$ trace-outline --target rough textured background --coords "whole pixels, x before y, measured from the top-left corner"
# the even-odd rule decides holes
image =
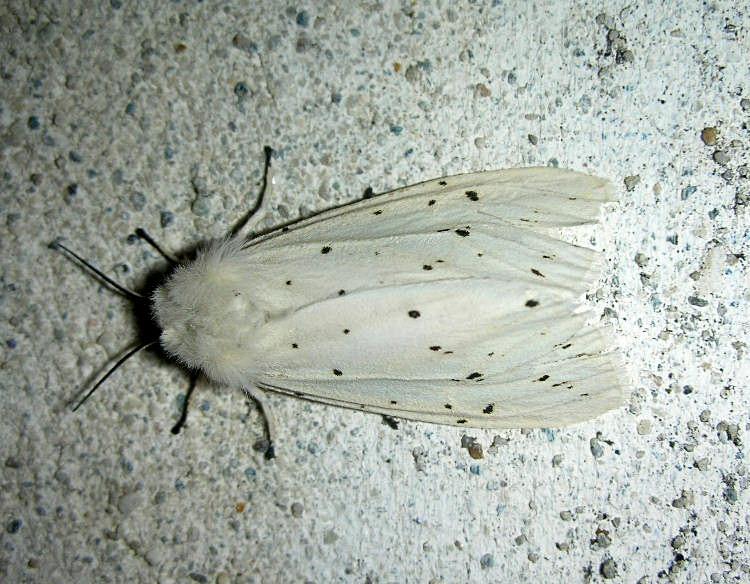
[[[2,61],[0,65],[2,414],[0,424],[0,579],[6,582],[493,582],[502,581],[747,582],[750,578],[748,479],[745,457],[748,426],[748,156],[750,15],[730,2],[673,2],[661,9],[644,2],[405,2],[331,3],[241,2],[15,2],[0,7]],[[170,435],[187,383],[185,374],[148,353],[133,359],[76,415],[65,407],[80,385],[136,334],[130,304],[107,292],[46,245],[57,235],[131,287],[138,287],[161,261],[130,233],[141,225],[171,250],[223,233],[257,195],[265,143],[278,149],[272,223],[359,198],[369,186],[377,192],[445,174],[526,165],[558,165],[611,177],[623,202],[609,209],[593,244],[606,252],[608,266],[590,300],[619,339],[631,384],[625,406],[597,420],[566,430],[483,432],[404,422],[395,432],[374,416],[279,398],[273,400],[281,427],[279,459],[268,463],[251,446],[262,435],[257,412],[235,391],[201,388],[183,436]],[[484,448],[484,459],[474,460],[460,443],[467,433]]]

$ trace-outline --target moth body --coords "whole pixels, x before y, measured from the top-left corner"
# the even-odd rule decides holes
[[[551,235],[551,230],[596,222],[601,204],[614,199],[610,185],[602,179],[560,169],[532,168],[461,175],[426,182],[329,211],[253,240],[224,240],[209,247],[192,263],[180,268],[154,296],[154,314],[162,329],[161,344],[171,354],[219,383],[272,391],[331,404],[417,420],[473,427],[506,427],[561,426],[591,418],[622,403],[618,364],[599,326],[589,325],[579,301],[598,275],[602,260],[596,251],[567,243]]]

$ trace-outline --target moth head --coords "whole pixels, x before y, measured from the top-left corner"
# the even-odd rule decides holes
[[[141,228],[136,229],[134,235],[151,245],[170,264],[168,269],[155,270],[149,277],[143,293],[135,292],[121,285],[56,239],[48,247],[62,253],[112,290],[132,301],[139,328],[138,340],[112,360],[114,364],[101,374],[85,383],[91,388],[72,406],[75,412],[121,366],[139,351],[151,347],[159,348],[191,369],[191,380],[181,417],[171,431],[176,435],[185,423],[189,398],[196,385],[199,370],[215,381],[246,387],[251,378],[247,369],[240,366],[240,362],[249,363],[252,359],[247,352],[258,328],[266,319],[243,292],[250,281],[248,267],[243,249],[249,221],[260,208],[271,177],[272,148],[266,145],[263,186],[255,205],[234,225],[226,239],[212,244],[195,254],[195,259],[182,264],[173,256],[166,252]],[[273,449],[269,447],[265,456],[273,458]]]
[[[172,263],[171,271],[153,273],[144,293],[133,292],[115,281],[56,239],[49,247],[61,252],[114,291],[133,301],[135,315],[139,325],[139,338],[113,360],[114,364],[95,382],[89,381],[90,388],[72,409],[77,410],[118,368],[139,351],[148,347],[159,346],[170,356],[195,371],[200,370],[213,380],[221,383],[241,385],[249,380],[248,372],[238,365],[240,361],[248,363],[247,352],[257,328],[264,320],[242,291],[248,280],[248,268],[242,265],[242,240],[227,239],[210,244],[195,254],[195,259],[181,264],[160,249],[146,233],[139,229],[136,234],[150,243]]]

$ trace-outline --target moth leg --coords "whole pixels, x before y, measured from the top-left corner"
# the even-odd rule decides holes
[[[275,447],[274,438],[276,435],[276,424],[272,409],[267,399],[266,392],[255,386],[246,386],[242,388],[248,398],[252,399],[260,407],[260,412],[264,420],[264,426],[265,438],[264,443],[260,443],[256,445],[256,449],[263,451],[267,461],[275,458]]]
[[[254,229],[262,218],[267,214],[268,208],[268,202],[272,193],[272,189],[274,181],[272,163],[273,149],[269,146],[264,146],[264,152],[265,160],[263,182],[257,200],[253,206],[230,230],[229,235],[234,238],[249,238]]]
[[[178,435],[186,423],[189,404],[193,393],[197,385],[199,374],[198,372],[191,372],[189,387],[182,407],[182,411],[180,417],[171,430],[172,434]]]
[[[141,239],[145,241],[150,245],[165,259],[173,266],[178,264],[179,262],[177,258],[174,255],[167,252],[142,228],[137,228],[135,231],[135,235]]]

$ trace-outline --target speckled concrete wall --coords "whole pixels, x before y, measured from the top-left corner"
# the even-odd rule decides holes
[[[748,425],[748,157],[750,14],[737,2],[446,2],[262,2],[9,2],[0,6],[1,291],[0,578],[5,582],[624,582],[737,582],[750,580],[748,481],[745,448]],[[276,192],[267,226],[343,202],[441,175],[516,166],[559,165],[612,178],[622,202],[607,209],[602,228],[585,241],[606,253],[607,267],[588,301],[610,326],[624,356],[629,393],[624,407],[572,429],[488,432],[405,422],[394,431],[378,417],[277,397],[279,457],[268,463],[251,447],[263,434],[257,411],[236,391],[199,387],[186,429],[179,437],[170,433],[186,391],[187,375],[148,352],[128,363],[76,414],[67,407],[83,382],[136,335],[132,308],[46,247],[57,236],[127,285],[138,289],[161,260],[132,232],[142,226],[175,251],[223,233],[258,195],[265,144],[276,148]]]

